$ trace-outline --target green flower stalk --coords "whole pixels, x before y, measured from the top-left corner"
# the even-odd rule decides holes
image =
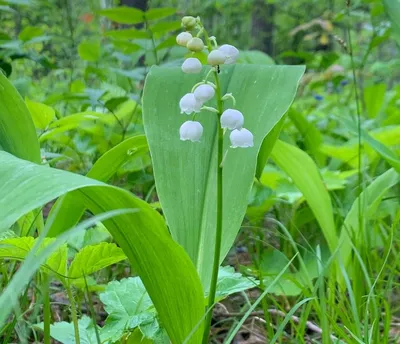
[[[199,142],[204,130],[200,122],[194,121],[194,117],[203,109],[217,114],[217,123],[218,129],[216,135],[218,156],[217,175],[217,222],[215,234],[215,243],[213,265],[208,302],[203,338],[203,343],[207,344],[211,325],[213,306],[214,308],[219,267],[221,258],[222,235],[223,225],[223,166],[224,154],[223,149],[224,135],[227,130],[231,130],[230,139],[232,148],[244,148],[253,146],[253,136],[251,132],[243,127],[244,117],[242,113],[235,109],[224,109],[224,100],[231,100],[236,105],[234,96],[229,93],[222,96],[219,74],[221,65],[235,63],[239,55],[239,50],[229,44],[218,47],[215,37],[210,37],[201,22],[200,18],[196,18],[196,26],[193,21],[194,17],[184,17],[181,25],[189,31],[194,30],[198,31],[196,35],[187,32],[179,34],[177,38],[177,44],[186,46],[191,52],[200,52],[207,48],[208,52],[207,62],[212,68],[203,81],[195,85],[190,93],[184,94],[179,103],[181,112],[191,116],[194,112],[192,120],[184,122],[180,129],[180,139],[184,141]],[[191,74],[200,73],[202,69],[201,61],[196,58],[190,57],[182,64],[182,72]],[[210,100],[216,96],[217,109],[203,105]],[[212,73],[214,77],[214,83],[206,81]],[[204,42],[200,37],[204,38]]]

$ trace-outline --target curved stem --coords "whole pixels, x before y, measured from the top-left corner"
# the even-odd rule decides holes
[[[214,307],[220,260],[220,256],[222,240],[222,229],[223,201],[223,168],[222,164],[223,156],[223,130],[219,124],[219,119],[223,111],[223,103],[221,95],[221,88],[218,73],[215,69],[214,74],[216,88],[217,110],[218,110],[216,139],[218,155],[217,172],[217,223],[215,237],[215,242],[213,266],[207,310],[208,314],[205,320],[205,325],[203,337],[203,344],[207,344],[210,330],[213,312],[212,309]],[[206,30],[203,31],[208,50],[212,51],[212,46]]]

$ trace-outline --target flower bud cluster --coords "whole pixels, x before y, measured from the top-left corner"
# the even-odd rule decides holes
[[[244,121],[244,115],[238,110],[229,108],[222,113],[220,117],[220,124],[222,129],[231,131],[230,135],[231,147],[234,148],[240,147],[244,148],[253,146],[253,136],[251,132],[243,127]],[[205,80],[195,86],[191,93],[184,94],[179,103],[181,112],[189,115],[198,113],[203,109],[219,112],[211,107],[203,107],[204,103],[212,99],[215,95],[215,86],[207,81],[208,74]],[[197,53],[205,50],[205,45],[200,36],[204,33],[204,29],[201,24],[200,19],[189,16],[182,17],[182,25],[186,31],[179,34],[176,38],[177,44],[185,47],[193,53]],[[209,38],[205,32],[204,36],[207,42],[209,53],[207,58],[207,62],[215,70],[219,70],[219,66],[225,64],[234,64],[237,60],[239,56],[239,50],[234,46],[227,44],[218,47],[214,36]],[[203,127],[199,121],[190,120],[183,123],[180,129],[180,139],[184,141],[189,140],[193,142],[200,141],[203,133]],[[183,63],[181,68],[184,73],[191,74],[196,74],[202,72],[202,64],[199,59],[192,57],[188,57]],[[231,94],[227,94],[226,96],[222,97],[222,101],[230,97],[235,101]],[[197,37],[190,33],[197,29],[198,31]],[[216,45],[215,49],[211,49],[211,41]]]

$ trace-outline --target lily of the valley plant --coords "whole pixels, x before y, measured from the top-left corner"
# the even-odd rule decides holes
[[[208,35],[199,17],[185,16],[182,20],[182,25],[186,31],[179,34],[176,39],[178,44],[185,47],[193,53],[200,52],[206,49],[208,53],[207,62],[211,67],[204,80],[194,85],[191,91],[182,96],[179,102],[181,113],[192,116],[191,120],[184,122],[180,128],[180,139],[184,141],[201,142],[204,129],[200,121],[195,121],[201,111],[203,116],[214,115],[218,125],[217,136],[218,147],[217,188],[217,223],[212,276],[211,280],[205,328],[203,339],[203,343],[208,343],[208,337],[211,323],[212,311],[215,302],[215,298],[222,238],[222,207],[223,198],[222,194],[223,176],[223,138],[227,131],[231,131],[229,136],[232,148],[244,148],[253,147],[253,135],[249,130],[244,128],[244,116],[239,110],[235,109],[236,101],[234,96],[230,92],[222,96],[219,77],[220,68],[225,64],[234,64],[239,56],[239,50],[234,46],[227,44],[218,47],[216,38]],[[201,72],[203,67],[199,59],[189,56],[182,65],[182,72],[190,74],[196,74]],[[215,97],[216,97],[217,108],[203,105]],[[233,108],[225,107],[225,101],[233,102]],[[207,80],[213,73],[215,82]],[[206,111],[212,114],[204,113]]]

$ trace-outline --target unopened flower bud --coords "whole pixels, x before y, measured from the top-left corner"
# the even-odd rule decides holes
[[[207,59],[208,64],[212,65],[213,66],[220,65],[225,63],[226,58],[224,54],[218,50],[214,50],[210,52]]]
[[[185,113],[189,115],[194,112],[200,112],[200,110],[202,106],[202,102],[197,99],[196,98],[193,93],[186,93],[181,99],[179,104],[181,111],[181,113]]]
[[[220,118],[221,127],[225,129],[226,128],[232,130],[237,129],[241,129],[243,126],[244,122],[244,118],[243,114],[239,111],[234,109],[226,109],[222,114]]]
[[[191,30],[195,28],[196,24],[196,18],[195,18],[192,16],[184,16],[182,19],[181,23],[183,27],[187,30]]]
[[[176,37],[176,41],[178,45],[185,47],[187,46],[187,44],[192,37],[191,33],[187,32],[183,32],[177,35],[179,36]]]
[[[235,63],[239,56],[239,50],[235,47],[231,45],[227,44],[225,44],[218,48],[218,49],[225,57],[226,59],[225,64],[231,64]]]
[[[200,72],[202,69],[202,65],[200,61],[196,58],[187,58],[182,65],[182,71],[185,73],[191,74],[195,74],[200,73]]]
[[[208,84],[203,84],[199,86],[194,90],[194,95],[196,98],[197,99],[203,103],[206,102],[214,97],[215,93],[214,87]]]
[[[199,52],[203,50],[204,49],[204,45],[203,41],[199,38],[198,37],[194,37],[188,41],[187,46],[188,49],[194,52]]]
[[[237,148],[239,147],[244,148],[253,147],[253,134],[248,130],[244,128],[243,128],[239,130],[237,129],[233,130],[230,135],[231,147],[233,148]]]
[[[195,142],[199,141],[203,133],[203,129],[202,125],[198,122],[194,121],[185,121],[180,128],[180,139],[183,141],[189,140],[193,142]]]

